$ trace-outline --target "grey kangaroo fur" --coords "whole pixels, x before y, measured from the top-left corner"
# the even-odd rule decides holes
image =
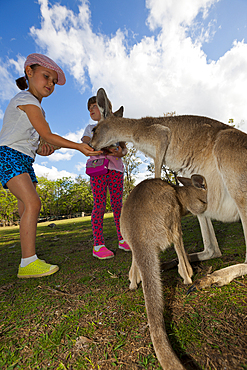
[[[179,172],[182,176],[189,177],[197,172],[206,178],[208,190],[208,205],[206,211],[198,216],[204,244],[204,251],[190,254],[190,261],[200,261],[222,256],[214,233],[211,218],[225,222],[232,222],[241,219],[246,243],[247,246],[247,135],[239,130],[223,123],[206,117],[194,116],[148,117],[136,119],[113,117],[109,110],[105,91],[101,88],[97,93],[97,102],[102,114],[102,119],[95,128],[91,144],[96,150],[119,141],[132,142],[137,149],[154,159],[155,167],[155,177],[161,177],[161,167],[163,163],[173,170]],[[203,287],[209,286],[214,283],[220,286],[227,284],[235,278],[247,274],[247,252],[245,263],[233,265],[215,272],[203,278],[198,282],[198,286]]]
[[[160,179],[153,179],[145,180],[137,185],[130,194],[124,204],[121,213],[120,222],[121,232],[124,238],[130,246],[132,253],[132,265],[129,273],[130,285],[130,289],[136,289],[140,281],[142,281],[149,326],[151,337],[157,357],[163,368],[167,370],[175,370],[184,369],[170,346],[165,329],[163,314],[164,307],[160,271],[159,252],[164,250],[173,243],[179,260],[178,271],[182,277],[184,284],[192,284],[191,276],[193,272],[184,249],[182,236],[181,217],[189,211],[195,215],[202,213],[207,209],[207,186],[204,177],[197,175],[193,175],[191,179],[185,178],[177,178],[185,186],[179,186],[171,185]]]

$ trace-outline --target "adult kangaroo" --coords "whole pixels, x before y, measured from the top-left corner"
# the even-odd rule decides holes
[[[184,369],[180,362],[173,351],[167,337],[163,315],[164,307],[160,273],[159,254],[160,250],[164,251],[168,247],[173,243],[179,260],[178,270],[183,279],[184,284],[192,284],[191,276],[193,272],[185,252],[182,237],[181,217],[189,211],[195,215],[202,213],[207,209],[207,187],[205,178],[199,175],[192,175],[191,179],[179,177],[178,180],[185,186],[180,186],[172,185],[158,178],[154,179],[145,180],[137,185],[132,191],[124,203],[121,213],[120,222],[121,232],[124,238],[130,246],[132,253],[132,265],[129,274],[129,278],[131,282],[130,289],[136,289],[139,282],[142,281],[143,288],[150,332],[151,337],[157,357],[163,368],[167,370],[179,370]]]
[[[118,141],[132,142],[136,148],[154,159],[155,167],[155,177],[161,177],[161,167],[163,163],[173,170],[179,172],[182,176],[189,177],[193,174],[199,173],[205,177],[208,188],[208,204],[207,209],[203,214],[198,216],[205,249],[201,252],[190,254],[190,261],[199,261],[222,256],[214,232],[211,219],[229,222],[237,221],[240,217],[242,222],[246,245],[247,245],[247,135],[239,130],[223,123],[206,117],[194,116],[148,117],[138,119],[122,118],[113,117],[109,109],[107,95],[102,87],[97,93],[97,103],[102,113],[102,119],[95,128],[94,135],[90,143],[96,150],[110,145]],[[214,283],[221,286],[227,284],[232,280],[247,273],[247,251],[245,263],[234,265],[215,272],[200,280],[201,287],[208,286]]]

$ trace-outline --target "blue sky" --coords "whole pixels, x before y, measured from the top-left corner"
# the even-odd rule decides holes
[[[56,61],[66,73],[67,83],[63,86],[57,86],[52,96],[43,100],[42,104],[52,131],[72,140],[79,141],[86,126],[91,121],[86,107],[88,98],[96,93],[98,88],[104,87],[115,109],[124,104],[126,117],[161,116],[165,113],[174,111],[178,114],[192,114],[208,116],[226,123],[231,118],[240,129],[247,132],[247,0],[165,0],[127,0],[123,1],[117,0],[92,1],[66,0],[57,1],[51,0],[0,0],[0,128],[4,112],[9,101],[18,91],[15,85],[15,79],[23,75],[23,67],[26,56],[34,52],[44,53]],[[35,170],[38,176],[46,175],[50,180],[65,176],[77,177],[80,173],[85,179],[85,163],[87,158],[78,152],[63,149],[48,157],[36,157]],[[146,164],[142,164],[138,180],[146,177]]]

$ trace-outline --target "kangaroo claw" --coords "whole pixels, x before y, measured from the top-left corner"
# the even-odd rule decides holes
[[[193,284],[188,290],[186,293],[186,295],[190,295],[189,294],[195,291],[197,291],[197,287]]]

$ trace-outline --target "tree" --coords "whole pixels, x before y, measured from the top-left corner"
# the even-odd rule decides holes
[[[4,189],[0,183],[0,220],[3,226],[11,225],[16,221],[19,219],[18,208],[18,203],[16,198],[8,189]]]
[[[170,170],[167,166],[163,165],[161,171],[161,177],[162,179],[167,181],[168,183],[172,183],[178,185],[177,174],[175,171]],[[154,162],[150,162],[147,167],[147,169],[152,175],[152,177],[154,177],[154,173],[155,171],[154,166]],[[148,176],[147,176],[148,178],[150,177]]]
[[[91,213],[93,206],[93,198],[89,181],[85,180],[80,175],[75,181],[69,177],[65,177],[61,179],[53,180],[49,180],[43,177],[37,179],[39,182],[37,187],[37,191],[41,199],[42,204],[41,213],[40,212],[41,217],[68,215],[74,213],[82,212]]]
[[[48,180],[47,178],[43,177],[39,177],[38,180],[38,184],[36,188],[37,192],[38,193],[41,200],[41,205],[42,203],[40,215],[42,217],[47,217],[54,214],[55,210],[55,181]]]
[[[56,214],[57,216],[63,214],[61,215],[68,214],[66,215],[73,213],[72,211],[73,207],[72,198],[74,182],[73,181],[70,177],[63,177],[62,179],[58,179],[55,181],[56,197]]]
[[[137,151],[138,150],[133,147],[128,147],[128,151],[126,155],[122,158],[124,166],[124,175],[125,173],[124,182],[124,193],[123,198],[125,199],[134,187],[135,182],[134,175],[136,175],[139,171],[138,166],[142,163],[139,157],[137,157]]]
[[[73,188],[72,200],[73,204],[73,210],[76,212],[80,212],[91,213],[93,206],[93,197],[89,181],[84,179],[83,179],[80,174],[76,179]]]
[[[234,123],[234,119],[232,118],[228,120],[228,123],[229,125],[238,129],[241,129],[241,126],[243,126],[245,122],[246,121],[242,120],[237,124]]]

